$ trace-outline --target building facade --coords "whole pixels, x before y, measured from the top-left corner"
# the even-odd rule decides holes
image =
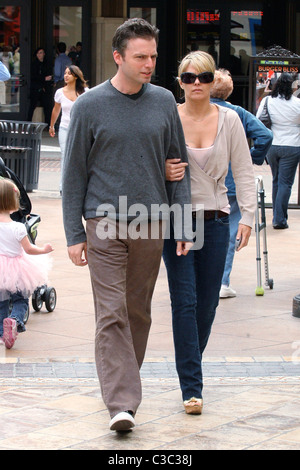
[[[210,52],[215,58],[217,66],[229,69],[233,76],[235,89],[230,101],[248,108],[249,70],[249,59],[273,44],[277,44],[300,55],[300,2],[295,0],[209,0],[14,0],[0,1],[0,58],[11,71],[12,79],[4,84],[0,82],[0,119],[26,120],[29,103],[29,93],[31,78],[31,64],[37,46],[45,49],[49,67],[53,69],[58,43],[64,41],[92,87],[115,74],[115,65],[112,59],[111,40],[116,27],[129,17],[143,17],[160,28],[159,58],[152,82],[170,89],[178,97],[179,91],[176,83],[177,67],[180,60],[188,51],[200,49]]]

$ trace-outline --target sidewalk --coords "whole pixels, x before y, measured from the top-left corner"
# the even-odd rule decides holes
[[[94,362],[94,314],[88,269],[73,266],[67,256],[62,221],[61,200],[59,196],[59,149],[56,141],[44,136],[40,172],[39,189],[30,194],[34,212],[41,215],[42,221],[39,227],[38,243],[51,242],[56,249],[53,253],[54,265],[49,285],[55,287],[58,296],[56,310],[48,314],[44,307],[40,313],[31,312],[26,334],[20,334],[14,348],[10,351],[0,348],[0,450],[22,449],[49,450],[63,449],[110,450],[154,450],[159,453],[170,450],[300,449],[299,387],[300,383],[300,319],[292,316],[292,299],[300,293],[299,237],[300,225],[300,212],[292,209],[289,214],[289,230],[276,231],[271,228],[271,210],[267,210],[267,233],[270,277],[274,278],[274,290],[266,288],[264,296],[255,297],[256,279],[256,246],[254,232],[249,246],[236,256],[231,282],[238,294],[236,298],[221,300],[204,360],[204,411],[202,416],[189,416],[184,414],[174,361],[170,304],[165,268],[162,264],[153,299],[153,321],[145,362],[141,371],[143,386],[143,400],[136,417],[137,425],[132,433],[121,435],[108,431],[109,417],[101,398]],[[259,174],[269,171],[268,167],[259,169]],[[261,273],[264,280],[264,266]]]

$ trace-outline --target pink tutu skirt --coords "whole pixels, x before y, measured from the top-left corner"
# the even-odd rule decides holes
[[[47,255],[29,255],[24,252],[21,256],[11,257],[0,255],[0,301],[8,299],[11,293],[20,292],[24,297],[28,298],[33,293],[35,289],[47,283],[48,279],[48,275],[51,265],[51,258]]]

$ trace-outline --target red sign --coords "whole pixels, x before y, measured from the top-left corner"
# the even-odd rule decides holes
[[[201,25],[219,23],[220,19],[220,14],[218,10],[209,11],[191,10],[187,10],[187,24],[197,24]],[[254,18],[261,19],[263,15],[263,11],[231,11],[231,17],[234,18],[241,17]]]
[[[216,11],[207,11],[191,10],[187,10],[187,23],[190,24],[207,24],[219,22],[220,18],[220,14]]]
[[[247,17],[260,18],[263,16],[263,12],[261,11],[232,11],[231,14],[232,17]]]

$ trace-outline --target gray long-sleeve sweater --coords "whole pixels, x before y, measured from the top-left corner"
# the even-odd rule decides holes
[[[99,206],[105,204],[110,205],[115,208],[117,218],[123,219],[127,216],[119,210],[119,196],[127,196],[127,207],[137,204],[143,204],[148,210],[148,219],[161,218],[161,213],[153,211],[154,207],[164,204],[178,204],[182,207],[191,203],[189,169],[182,181],[169,183],[165,179],[165,158],[180,158],[187,163],[185,140],[175,100],[171,92],[163,88],[147,84],[143,93],[135,100],[130,99],[113,87],[109,80],[80,96],[73,106],[65,153],[63,181],[63,218],[68,246],[84,242],[86,238],[82,217],[88,219],[106,215],[105,211],[99,211]],[[183,235],[182,240],[189,239]]]

